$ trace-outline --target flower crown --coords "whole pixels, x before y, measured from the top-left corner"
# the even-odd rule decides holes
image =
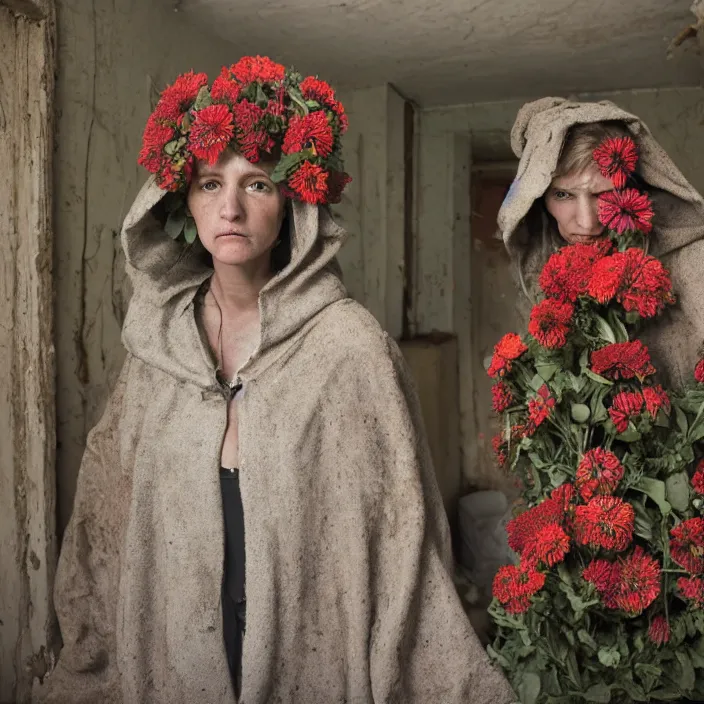
[[[209,89],[207,74],[189,72],[181,75],[161,93],[157,106],[147,121],[138,162],[156,176],[157,184],[163,189],[174,192],[185,192],[190,182],[195,158],[214,164],[226,148],[231,147],[255,164],[265,153],[279,159],[271,177],[274,183],[281,184],[288,197],[314,204],[339,202],[343,189],[351,179],[343,170],[340,139],[349,125],[344,108],[328,83],[311,76],[305,78],[266,57],[248,55],[229,67],[224,67]]]

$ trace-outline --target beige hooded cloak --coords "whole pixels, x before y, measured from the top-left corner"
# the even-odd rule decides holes
[[[466,618],[451,581],[448,530],[421,422],[418,401],[398,349],[367,311],[348,297],[336,273],[335,255],[345,237],[324,208],[292,204],[292,262],[261,291],[261,345],[239,373],[244,385],[238,399],[240,469],[246,544],[247,632],[244,642],[242,703],[502,704],[515,700],[502,674],[493,668]],[[73,515],[65,536],[58,568],[55,598],[64,644],[57,667],[38,690],[45,701],[69,703],[182,704],[235,702],[223,642],[221,602],[224,532],[218,471],[227,405],[217,381],[213,361],[196,323],[194,298],[211,271],[165,235],[151,210],[164,194],[150,179],[125,220],[122,237],[134,290],[123,334],[128,357],[101,422],[91,431],[80,473]]]
[[[639,118],[622,110],[609,101],[594,103],[578,103],[559,98],[545,98],[524,105],[519,112],[511,133],[512,150],[520,160],[515,180],[499,212],[498,223],[503,240],[517,268],[528,295],[535,301],[537,292],[537,276],[550,254],[565,243],[556,239],[541,208],[533,206],[544,195],[552,180],[568,130],[575,124],[614,120],[622,121],[637,141],[640,155],[637,171],[645,182],[654,206],[653,232],[650,236],[650,253],[658,257],[670,271],[678,303],[646,326],[641,337],[648,345],[662,379],[669,385],[680,385],[691,380],[700,347],[704,341],[704,202],[701,195],[690,185]],[[521,311],[525,317],[531,304],[524,298]]]

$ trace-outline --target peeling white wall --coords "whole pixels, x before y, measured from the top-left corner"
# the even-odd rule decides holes
[[[119,339],[127,292],[118,234],[126,211],[147,175],[136,163],[143,127],[150,112],[152,97],[179,73],[191,69],[216,75],[221,66],[237,59],[234,46],[196,29],[166,3],[135,1],[59,0],[57,4],[58,34],[57,128],[54,172],[55,262],[58,445],[57,462],[60,529],[64,526],[71,509],[77,473],[84,448],[86,432],[98,421],[111,385],[125,356]]]
[[[457,225],[468,206],[470,198],[469,189],[460,193],[448,178],[454,162],[471,162],[470,151],[481,160],[491,158],[502,160],[509,157],[508,136],[518,110],[525,101],[517,100],[470,104],[423,110],[419,112],[419,161],[417,167],[415,234],[417,245],[415,312],[416,333],[422,334],[434,331],[469,335],[461,318],[472,319],[472,302],[458,300],[457,290],[466,286],[457,270],[469,273],[468,262],[453,262],[453,254],[457,249]],[[699,191],[704,191],[704,88],[681,88],[578,95],[583,100],[608,99],[641,117],[684,174]],[[489,410],[491,402],[487,387],[474,385],[474,404],[466,397],[471,383],[466,382],[461,401],[467,414],[462,421],[463,470],[467,480],[486,486],[501,483],[491,462],[489,439],[479,435],[488,426],[481,415]],[[491,345],[481,346],[470,340],[470,367],[476,368],[491,351]],[[467,141],[463,154],[457,154],[453,145],[458,135]],[[508,329],[515,326],[513,321],[504,319],[499,322]],[[505,315],[506,304],[497,305],[497,315]]]

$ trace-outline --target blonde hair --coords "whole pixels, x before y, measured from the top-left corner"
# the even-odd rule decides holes
[[[565,138],[554,176],[559,177],[572,173],[581,173],[593,163],[593,151],[606,139],[627,136],[633,136],[624,124],[618,121],[604,121],[591,123],[577,124],[570,128]]]

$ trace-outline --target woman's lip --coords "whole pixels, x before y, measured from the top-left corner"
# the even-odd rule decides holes
[[[246,235],[242,233],[236,232],[229,232],[225,233],[221,233],[216,237],[246,237]]]

